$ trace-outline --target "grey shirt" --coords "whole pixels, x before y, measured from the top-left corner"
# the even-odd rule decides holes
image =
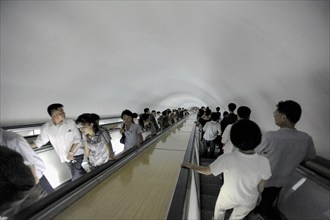
[[[266,132],[261,143],[255,150],[269,159],[272,175],[266,183],[266,187],[280,187],[284,185],[289,177],[300,163],[305,160],[313,159],[316,155],[314,144],[312,138],[307,133],[299,131],[295,129],[287,128],[281,128],[276,131]]]

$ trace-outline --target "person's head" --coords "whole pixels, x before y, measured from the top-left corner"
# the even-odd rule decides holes
[[[250,120],[246,119],[242,119],[233,124],[233,125],[230,132],[230,138],[234,146],[243,151],[252,150],[254,149],[260,144],[262,136],[261,131],[258,125],[254,122]]]
[[[236,108],[236,104],[232,103],[229,103],[228,105],[228,109],[230,112],[234,112]]]
[[[77,127],[79,128],[83,135],[95,135],[95,133],[99,130],[99,126],[98,123],[100,118],[97,114],[93,113],[85,113],[80,115],[79,115],[77,119],[76,120]]]
[[[300,119],[302,111],[301,106],[296,102],[291,100],[287,100],[285,101],[281,101],[277,104],[277,108],[274,112],[273,114],[274,116],[275,124],[281,127],[287,125],[287,123],[295,125]]]
[[[48,114],[49,114],[52,119],[52,121],[56,124],[57,124],[61,122],[65,119],[65,113],[63,107],[65,107],[61,104],[59,103],[56,103],[49,105],[47,109]]]
[[[156,116],[156,111],[154,110],[152,110],[151,113],[155,118]]]
[[[198,117],[202,117],[204,115],[205,111],[206,110],[200,109],[198,113]]]
[[[220,111],[220,107],[216,107],[216,111],[219,112]]]
[[[162,114],[164,117],[167,116],[168,112],[166,110],[162,112]]]
[[[213,121],[217,121],[219,118],[219,116],[217,112],[212,112],[211,115],[211,120]]]
[[[130,110],[126,109],[122,112],[121,117],[122,121],[123,120],[125,124],[129,124],[132,123],[133,118],[133,114]]]
[[[224,117],[229,114],[227,111],[224,111],[223,113],[223,117]]]
[[[249,118],[251,113],[251,109],[249,107],[245,106],[240,106],[237,110],[237,114],[240,119],[247,119]]]
[[[145,108],[144,111],[144,113],[150,113],[149,110],[150,112],[149,108]]]
[[[150,115],[147,113],[143,113],[145,114],[141,114],[140,118],[144,121],[150,120],[149,119]]]
[[[205,115],[208,116],[210,116],[212,112],[208,107],[205,111]]]
[[[91,116],[97,125],[99,125],[100,117],[99,115],[94,113],[90,113]]]
[[[137,113],[133,113],[132,116],[133,119],[137,119],[138,118],[138,114]]]

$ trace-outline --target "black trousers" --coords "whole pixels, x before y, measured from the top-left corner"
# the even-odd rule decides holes
[[[47,178],[43,175],[42,178],[39,179],[39,184],[48,194],[54,192],[54,189],[53,188],[50,184]]]
[[[84,160],[84,156],[83,154],[81,155],[74,156],[74,160],[73,160],[68,163],[67,164],[70,170],[71,174],[71,180],[73,181],[84,175],[86,172],[82,166],[83,158]]]
[[[255,208],[255,212],[259,213],[264,216],[268,217],[270,219],[274,219],[272,216],[276,215],[277,209],[276,211],[277,202],[279,198],[280,192],[282,188],[283,187],[266,187],[262,193],[262,199],[259,205]]]

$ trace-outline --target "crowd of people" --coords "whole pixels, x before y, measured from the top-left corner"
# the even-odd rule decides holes
[[[47,111],[51,119],[40,127],[40,133],[33,142],[29,144],[25,138],[13,132],[0,128],[0,171],[1,175],[0,182],[0,195],[1,199],[0,210],[0,217],[12,216],[20,210],[29,206],[38,200],[55,191],[44,174],[46,168],[44,162],[32,148],[40,148],[50,142],[59,158],[61,162],[66,164],[71,174],[71,182],[84,175],[86,171],[82,164],[86,160],[90,166],[88,170],[92,170],[106,163],[111,160],[116,160],[116,156],[112,146],[110,131],[99,125],[100,115],[93,113],[85,113],[78,116],[76,120],[70,119],[66,117],[63,104],[55,103],[48,106]],[[122,137],[120,142],[124,145],[124,151],[134,147],[140,147],[144,140],[142,132],[146,132],[150,133],[145,139],[150,138],[185,117],[189,112],[185,109],[169,109],[165,110],[161,113],[153,110],[150,113],[149,108],[145,108],[144,113],[139,115],[126,109],[120,114],[124,124],[120,130]]]
[[[233,102],[228,105],[228,112],[224,111],[222,115],[218,106],[214,112],[208,107],[199,109],[196,122],[202,134],[201,143],[201,154],[205,157],[210,157],[216,159],[208,166],[201,166],[190,163],[183,163],[182,167],[193,169],[202,174],[208,175],[212,174],[216,176],[222,173],[224,182],[215,205],[214,220],[224,219],[226,210],[233,209],[230,219],[242,219],[250,213],[259,213],[266,218],[271,218],[273,209],[279,197],[282,188],[300,162],[306,160],[313,159],[316,155],[313,139],[307,133],[297,130],[295,126],[300,119],[302,110],[300,105],[296,101],[289,100],[278,102],[273,114],[275,124],[280,128],[276,131],[269,131],[262,134],[258,124],[250,120],[251,109],[245,105],[237,108]],[[48,106],[47,111],[51,119],[40,127],[40,133],[31,144],[17,134],[0,128],[1,140],[0,155],[1,169],[0,192],[2,200],[0,208],[1,216],[10,216],[41,198],[54,191],[44,174],[45,170],[45,164],[32,148],[39,148],[50,142],[62,163],[67,164],[73,181],[84,175],[86,171],[81,164],[85,159],[93,170],[94,169],[110,160],[117,160],[111,141],[111,136],[108,130],[99,125],[100,116],[94,113],[85,113],[78,116],[76,120],[66,118],[63,104],[56,103]],[[139,115],[126,109],[121,114],[123,125],[120,130],[121,137],[120,141],[124,146],[124,150],[136,147],[140,147],[144,140],[142,133],[148,131],[147,139],[187,116],[188,110],[179,108],[172,110],[168,109],[161,112],[145,108],[143,113]],[[216,149],[220,150],[219,154],[215,153]]]
[[[181,167],[192,169],[204,175],[216,175],[223,174],[223,184],[216,202],[213,219],[218,220],[224,219],[226,210],[233,209],[229,219],[242,219],[249,215],[254,216],[261,215],[263,219],[278,219],[274,211],[282,188],[287,182],[290,176],[302,161],[313,159],[316,155],[315,149],[312,137],[304,132],[297,130],[295,126],[300,119],[302,111],[301,106],[293,100],[279,101],[273,113],[274,121],[279,128],[277,131],[267,131],[262,135],[261,131],[258,125],[250,119],[251,109],[246,106],[240,106],[235,115],[236,105],[232,102],[228,106],[229,112],[224,111],[222,119],[218,107],[214,113],[208,108],[202,107],[199,111],[197,117],[197,123],[202,133],[201,146],[202,156],[217,158],[208,166],[200,166],[196,164],[188,163],[183,163]],[[220,155],[214,155],[214,148],[220,148]]]

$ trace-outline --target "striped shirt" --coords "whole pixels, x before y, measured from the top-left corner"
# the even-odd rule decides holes
[[[100,127],[100,130],[92,137],[88,136],[84,136],[84,140],[85,140],[87,145],[90,150],[89,159],[90,164],[95,167],[101,165],[105,163],[109,160],[109,150],[107,146],[106,145],[110,143],[111,143],[111,137],[108,131],[104,128]]]

